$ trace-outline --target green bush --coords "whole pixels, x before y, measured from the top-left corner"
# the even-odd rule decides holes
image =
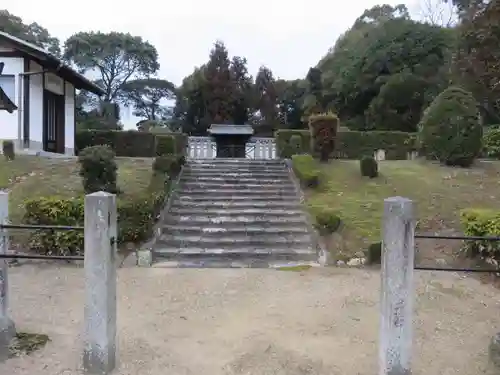
[[[282,158],[291,158],[294,153],[295,149],[291,146],[290,141],[293,136],[297,136],[301,137],[302,153],[310,153],[310,130],[296,130],[280,129],[275,132],[275,138],[277,147],[277,151],[278,155]]]
[[[30,200],[25,203],[25,211],[23,223],[31,225],[70,226],[83,226],[84,220],[84,206],[83,199],[70,199],[48,198],[43,197]],[[84,235],[82,231],[59,231],[37,230],[30,234],[29,247],[44,255],[83,255]]]
[[[143,192],[133,196],[119,197],[117,203],[118,245],[129,243],[140,243],[150,238],[157,218],[163,207],[168,192],[170,181],[162,174],[154,174],[151,179],[149,186]],[[22,223],[36,225],[53,225],[84,226],[84,199],[61,199],[57,197],[52,198],[39,198],[28,201],[25,205],[25,214]],[[29,243],[30,248],[46,255],[82,255],[84,251],[83,232],[79,231],[39,231],[32,232]]]
[[[293,134],[290,138],[289,144],[292,152],[293,152],[293,155],[298,155],[303,153],[302,138],[300,135]]]
[[[2,148],[3,154],[7,161],[8,160],[14,160],[15,158],[15,151],[14,142],[11,140],[4,140],[2,144]]]
[[[324,162],[328,161],[330,157],[333,153],[335,148],[335,144],[339,123],[338,116],[330,112],[325,114],[314,114],[309,117],[309,127],[311,135],[311,147],[313,154],[319,156],[319,159]]]
[[[337,135],[335,150],[334,155],[336,158],[347,159],[359,159],[364,156],[373,155],[377,150],[381,149],[385,150],[386,160],[406,160],[409,153],[416,150],[416,142],[417,134],[397,131],[340,131]]]
[[[369,246],[366,253],[367,261],[368,264],[381,264],[382,249],[382,245],[381,242],[377,242],[369,245]]]
[[[480,237],[487,236],[492,236],[496,237],[500,236],[500,211],[484,209],[466,209],[461,211],[460,216],[464,234],[468,236],[476,236]],[[483,241],[464,241],[464,249],[471,258],[479,257],[483,259],[490,258],[500,263],[500,242],[496,241]]]
[[[176,178],[179,174],[185,161],[185,157],[177,155],[166,155],[162,156],[157,156],[153,163],[153,170],[156,174],[160,173],[161,174],[166,174],[172,178]]]
[[[308,188],[314,188],[318,187],[320,183],[321,173],[314,158],[310,155],[306,154],[307,155],[292,155],[292,164],[294,172],[303,187]]]
[[[500,159],[500,127],[491,127],[486,130],[483,137],[483,155],[489,158]]]
[[[340,226],[341,220],[336,211],[334,211],[326,207],[319,208],[313,208],[313,210],[315,221],[314,227],[316,228],[321,235],[327,235],[336,232]]]
[[[480,116],[477,103],[471,93],[458,87],[449,87],[435,98],[431,104],[424,112],[419,125],[419,138],[422,146],[421,150],[428,158],[438,160],[445,165],[469,167],[480,154],[482,147],[482,127],[480,123]]]
[[[84,192],[88,194],[99,191],[105,191],[111,193],[117,193],[117,167],[113,150],[109,146],[103,145],[85,148],[80,154],[78,158],[80,166],[80,171],[79,173],[82,178]]]
[[[177,154],[176,153],[176,138],[170,135],[157,135],[156,138],[156,145],[155,152],[156,156],[171,155]]]
[[[378,175],[378,164],[374,157],[370,156],[365,156],[361,158],[360,163],[360,167],[361,175],[366,177],[373,178],[377,177]]]

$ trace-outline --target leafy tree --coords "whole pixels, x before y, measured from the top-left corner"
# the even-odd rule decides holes
[[[210,126],[211,120],[207,115],[206,105],[208,96],[206,91],[205,66],[196,68],[192,74],[184,78],[181,86],[177,91],[176,103],[174,109],[174,120],[182,127],[183,131],[191,135],[205,135],[208,128]]]
[[[230,68],[231,78],[234,85],[232,112],[231,116],[235,124],[244,124],[248,123],[252,109],[254,105],[253,78],[249,75],[247,67],[247,59],[235,55],[231,62]]]
[[[205,67],[204,72],[207,101],[206,115],[211,122],[216,123],[228,123],[233,121],[232,117],[235,89],[230,69],[230,61],[228,56],[228,52],[223,42],[217,41],[210,53],[209,60]]]
[[[56,56],[59,56],[61,52],[60,47],[59,40],[51,35],[48,30],[37,23],[25,24],[20,17],[16,16],[4,9],[5,10],[0,10],[0,31],[4,32],[36,45],[45,49]]]
[[[322,81],[322,77],[321,70],[314,67],[310,68],[306,77],[307,88],[307,92],[304,101],[304,109],[306,114],[308,115],[325,112],[325,104],[324,91]]]
[[[294,129],[302,129],[307,127],[307,123],[303,122],[304,113],[303,106],[304,98],[306,94],[306,83],[302,80],[298,79],[293,81],[277,80],[275,84],[278,94],[277,104],[279,113],[280,127]]]
[[[349,126],[361,130],[373,129],[375,125],[380,126],[381,122],[377,124],[370,124],[367,115],[373,115],[373,111],[368,111],[371,104],[381,92],[382,87],[389,82],[382,93],[384,95],[373,104],[372,108],[386,108],[391,114],[393,125],[399,121],[393,117],[400,115],[403,127],[397,130],[411,129],[418,120],[421,109],[417,105],[420,101],[423,105],[448,84],[447,70],[450,59],[450,49],[452,38],[450,31],[442,28],[409,20],[405,11],[396,9],[392,12],[390,7],[386,7],[386,11],[382,12],[378,10],[370,16],[364,15],[358,19],[352,29],[337,42],[332,52],[320,61],[319,67],[323,73],[324,89],[326,100]],[[411,100],[412,107],[407,110],[398,102],[393,102],[395,108],[390,108],[391,103],[381,103],[383,97],[396,97],[397,93],[389,94],[388,88],[402,88],[405,82],[414,87],[415,83],[425,91],[420,93],[425,100]],[[404,74],[398,78],[389,81],[390,76]],[[407,120],[413,116],[417,116],[412,125]],[[401,81],[401,77],[413,78]],[[399,80],[398,86],[394,83]]]
[[[259,128],[258,131],[268,135],[272,134],[272,131],[277,128],[279,123],[278,114],[278,96],[275,79],[271,70],[265,66],[261,66],[256,77],[255,83],[255,87],[257,98],[257,107],[262,118],[262,123]]]
[[[426,110],[419,125],[419,139],[422,153],[426,154],[429,158],[436,159],[447,165],[469,167],[480,154],[482,146],[482,127],[476,101],[471,93],[460,88],[451,86],[436,97],[436,98]]]
[[[91,71],[101,75],[96,81],[105,91],[104,102],[125,101],[122,90],[126,83],[134,79],[148,76],[155,73],[159,68],[157,48],[141,38],[128,33],[112,32],[108,33],[96,32],[79,32],[67,39],[64,45],[64,58],[75,65],[82,73]]]
[[[134,108],[134,116],[140,117],[149,120],[155,120],[163,118],[171,117],[172,107],[161,103],[165,100],[170,101],[175,99],[175,88],[174,84],[166,80],[154,78],[146,78],[144,79],[137,79],[126,83],[123,87],[124,95]]]
[[[461,12],[461,23],[458,27],[458,47],[455,57],[455,70],[457,81],[471,91],[479,102],[485,119],[487,123],[500,123],[500,66],[498,62],[500,58],[500,27],[500,2],[495,0],[488,2],[483,1],[467,2],[458,2],[457,5]]]
[[[379,93],[371,102],[365,113],[367,121],[371,128],[379,130],[394,130],[412,132],[417,131],[417,125],[421,116],[422,109],[428,105],[434,96],[432,92],[433,86],[425,79],[415,74],[407,72],[390,75],[380,89]]]

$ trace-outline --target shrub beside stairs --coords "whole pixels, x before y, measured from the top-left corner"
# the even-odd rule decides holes
[[[152,248],[152,260],[154,265],[161,266],[188,267],[274,267],[316,263],[319,259],[313,233],[300,203],[298,193],[283,160],[210,159],[208,160],[189,160],[184,167],[176,192],[172,196],[171,204],[166,207],[159,224]]]

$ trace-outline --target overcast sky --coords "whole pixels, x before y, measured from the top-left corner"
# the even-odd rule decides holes
[[[250,72],[254,77],[260,65],[267,65],[277,77],[287,79],[304,77],[310,67],[316,64],[341,33],[351,26],[354,20],[366,9],[384,2],[373,0],[334,1],[330,0],[255,0],[251,1],[209,0],[195,0],[161,1],[145,0],[130,3],[110,0],[88,0],[72,3],[65,0],[50,0],[50,6],[38,0],[20,0],[9,3],[8,11],[21,17],[25,23],[36,21],[62,41],[77,31],[120,31],[142,36],[156,47],[160,56],[160,76],[177,84],[197,66],[205,62],[214,41],[218,39],[224,41],[231,55],[239,55],[247,58]],[[137,121],[131,116],[130,111],[123,110],[122,119],[128,129]],[[405,2],[414,15],[420,8],[419,0]],[[401,1],[385,1],[393,6]]]

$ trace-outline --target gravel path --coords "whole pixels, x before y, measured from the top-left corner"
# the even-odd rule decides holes
[[[301,273],[266,270],[229,270],[149,269],[125,268],[119,270],[119,366],[116,375],[200,375],[286,375],[312,374],[372,375],[377,373],[377,348],[379,277],[378,271],[346,269],[313,269]],[[414,375],[458,375],[495,374],[488,366],[486,349],[491,335],[500,329],[499,291],[470,278],[462,278],[456,274],[421,272],[417,276],[418,293],[414,363]],[[81,269],[50,266],[26,266],[11,269],[12,313],[19,330],[47,334],[53,339],[46,347],[30,356],[12,359],[0,365],[0,374],[53,375],[79,374],[83,304],[83,281]]]

